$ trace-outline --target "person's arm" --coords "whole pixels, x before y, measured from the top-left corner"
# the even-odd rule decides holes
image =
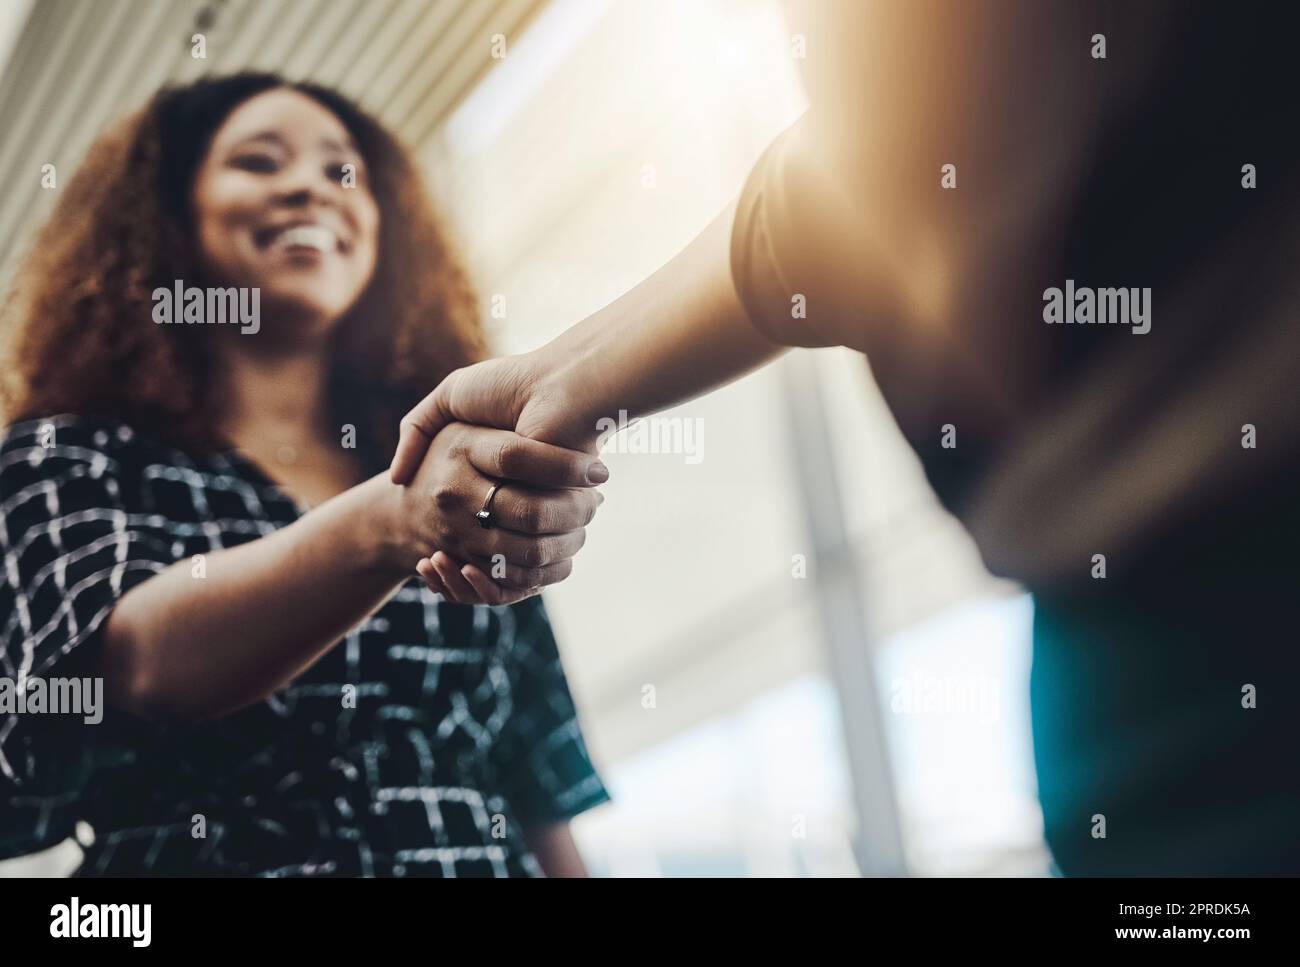
[[[665,267],[619,299],[533,353],[491,360],[454,372],[402,420],[400,440],[391,469],[391,479],[399,485],[409,481],[427,447],[446,425],[458,421],[509,429],[536,440],[595,453],[601,418],[616,418],[622,411],[633,419],[693,398],[742,376],[780,355],[786,348],[766,338],[751,323],[732,283],[729,252],[735,204],[731,205]],[[431,589],[463,603],[507,604],[508,594],[483,566],[441,550],[418,563],[417,571]]]
[[[764,337],[750,322],[732,284],[728,256],[734,204],[716,218],[699,236],[662,269],[622,297],[534,352],[492,360],[454,372],[402,421],[401,438],[391,471],[395,483],[409,481],[428,443],[442,427],[456,420],[513,429],[527,437],[591,451],[599,434],[597,420],[624,411],[634,419],[718,388],[775,358],[785,349]]]
[[[571,832],[568,820],[526,827],[524,831],[524,838],[545,873],[549,877],[585,878],[589,875]]]
[[[679,255],[632,291],[537,351],[456,371],[406,417],[391,471],[394,482],[408,481],[428,441],[452,420],[516,429],[529,437],[592,450],[601,417],[641,416],[716,388],[773,358],[783,345],[847,345],[871,354],[878,376],[911,383],[908,394],[925,400],[934,390],[926,374],[941,372],[970,398],[1005,417],[1017,396],[1003,387],[1032,385],[1038,360],[1023,360],[997,340],[969,343],[979,312],[997,321],[1024,278],[1042,274],[1059,240],[1059,211],[1086,159],[1098,112],[1083,110],[1141,69],[1124,63],[1104,72],[1088,55],[1090,11],[1020,0],[952,5],[942,0],[797,5],[791,27],[807,38],[809,112],[771,145],[750,176],[739,204],[719,217]],[[443,557],[434,562],[438,574],[492,602],[491,582]],[[958,173],[954,191],[941,179],[948,164]]]
[[[525,437],[595,453],[601,417],[617,418],[621,410],[633,419],[693,398],[734,380],[779,356],[786,348],[766,338],[751,323],[733,285],[729,259],[733,203],[665,267],[619,299],[533,353],[491,360],[452,373],[402,421],[400,440],[391,469],[391,479],[400,485],[409,481],[427,447],[447,424],[460,421],[515,430]],[[508,593],[483,565],[440,551],[419,562],[417,571],[431,589],[463,603],[497,605],[508,602]]]
[[[289,526],[247,544],[206,554],[203,576],[196,576],[189,560],[181,560],[126,593],[111,612],[102,633],[99,661],[110,703],[147,718],[201,720],[223,715],[258,701],[300,674],[363,618],[378,608],[409,576],[417,560],[437,547],[490,569],[494,554],[505,560],[504,583],[519,589],[551,583],[565,577],[600,497],[588,485],[589,456],[538,443],[498,430],[456,426],[441,435],[418,468],[411,486],[397,487],[381,474],[320,505]],[[485,531],[474,518],[494,478],[524,476],[563,490],[518,492],[494,505],[500,527]]]
[[[1027,272],[1026,262],[1043,246],[1041,228],[1072,183],[1096,118],[1075,113],[1138,68],[1090,59],[1090,11],[1026,0],[954,4],[943,1],[793,4],[791,27],[806,38],[809,112],[774,142],[749,178],[738,219],[733,205],[670,262],[624,296],[537,351],[456,371],[405,418],[392,470],[395,482],[408,480],[425,446],[441,426],[456,419],[513,429],[532,437],[580,447],[594,444],[596,420],[625,410],[634,418],[707,392],[774,358],[781,345],[866,345],[893,341],[904,327],[919,341],[942,342],[952,313],[973,293],[1002,290]],[[957,190],[946,190],[941,179],[944,164],[955,165]]]

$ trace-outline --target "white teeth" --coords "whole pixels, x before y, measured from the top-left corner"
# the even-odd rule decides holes
[[[330,252],[335,250],[338,243],[337,236],[330,229],[317,225],[302,225],[289,228],[282,232],[276,240],[277,246],[282,247],[306,247],[313,248],[322,252]]]

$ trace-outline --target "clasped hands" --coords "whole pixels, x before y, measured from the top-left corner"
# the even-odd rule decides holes
[[[594,487],[608,479],[608,471],[595,455],[597,437],[573,423],[577,414],[565,412],[564,394],[547,387],[535,357],[521,356],[490,360],[454,372],[402,419],[400,440],[390,473],[393,483],[403,485],[403,512],[415,544],[427,549],[415,568],[431,590],[457,603],[500,605],[515,603],[569,576],[574,557],[585,541],[585,530],[604,498]],[[495,484],[499,487],[491,500],[489,528],[477,518]]]

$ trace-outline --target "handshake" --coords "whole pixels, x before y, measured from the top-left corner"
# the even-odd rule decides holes
[[[402,548],[421,547],[417,571],[432,591],[460,604],[510,605],[568,577],[573,559],[585,542],[585,530],[604,498],[594,487],[608,480],[608,471],[596,456],[595,420],[582,413],[549,381],[537,354],[489,360],[454,372],[402,419],[400,439],[390,472],[391,482],[401,486]]]

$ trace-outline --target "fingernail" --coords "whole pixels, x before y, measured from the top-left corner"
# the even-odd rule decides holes
[[[609,472],[606,466],[601,461],[595,461],[588,466],[586,473],[586,478],[589,484],[600,484],[606,482],[609,478]]]

